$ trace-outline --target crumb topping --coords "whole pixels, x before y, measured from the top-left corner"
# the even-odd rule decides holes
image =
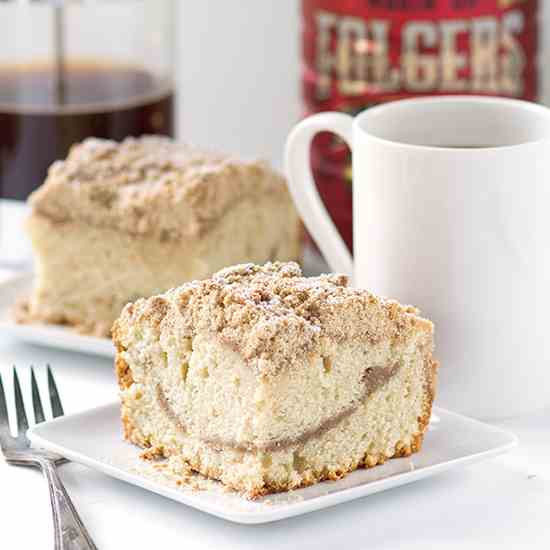
[[[160,296],[139,300],[125,307],[113,330],[115,342],[124,348],[128,343],[130,327],[144,322],[160,332],[168,331],[178,338],[191,337],[197,333],[207,331],[215,335],[265,374],[313,353],[319,353],[325,341],[340,342],[354,340],[375,343],[388,339],[391,343],[401,341],[415,331],[425,331],[430,344],[433,327],[430,322],[419,317],[416,309],[377,297],[365,290],[347,287],[347,277],[340,275],[325,275],[309,278],[303,277],[300,267],[294,262],[284,263],[276,262],[263,265],[243,264],[222,270],[206,280],[187,283]]]
[[[153,235],[162,240],[202,234],[234,204],[246,197],[252,198],[264,193],[274,193],[290,203],[290,198],[283,178],[264,162],[246,162],[217,153],[207,151],[160,136],[145,136],[140,138],[128,138],[120,143],[109,140],[90,138],[72,147],[66,159],[52,164],[45,183],[30,196],[29,202],[34,212],[60,223],[78,220],[94,226],[108,227],[138,235]]]

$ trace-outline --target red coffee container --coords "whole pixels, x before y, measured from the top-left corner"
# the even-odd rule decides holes
[[[539,81],[537,73],[538,24],[539,4],[538,0],[302,0],[303,18],[303,92],[306,114],[332,110],[353,114],[378,103],[403,98],[430,95],[454,94],[498,95],[536,101],[539,97]],[[315,138],[312,153],[313,168],[319,192],[348,247],[352,249],[351,169],[349,151],[335,135],[324,133]]]

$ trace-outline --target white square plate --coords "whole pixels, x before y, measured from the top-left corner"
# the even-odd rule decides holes
[[[110,339],[83,335],[68,327],[43,323],[18,324],[13,320],[11,311],[18,299],[29,295],[32,287],[33,275],[29,274],[22,275],[18,274],[0,283],[0,334],[12,336],[24,342],[62,349],[109,357],[114,357],[115,349]]]
[[[83,464],[117,478],[227,520],[247,524],[270,522],[324,508],[415,481],[453,468],[486,459],[502,453],[515,446],[517,441],[514,435],[497,428],[436,407],[422,450],[410,457],[390,460],[385,464],[374,468],[357,470],[341,480],[325,482],[288,493],[269,495],[256,501],[249,501],[233,493],[224,492],[218,482],[209,482],[204,490],[195,491],[188,487],[179,487],[165,476],[161,476],[154,468],[138,458],[139,449],[122,440],[118,402],[35,426],[29,430],[29,436],[34,445],[60,454],[75,462]]]

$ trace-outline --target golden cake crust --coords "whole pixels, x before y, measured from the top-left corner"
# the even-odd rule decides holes
[[[79,221],[98,227],[107,227],[132,234],[153,236],[162,240],[201,236],[231,207],[246,198],[253,198],[265,193],[281,196],[291,204],[284,178],[262,161],[246,162],[225,155],[207,151],[158,136],[146,136],[139,138],[128,138],[120,143],[108,140],[90,138],[72,147],[67,158],[52,165],[45,183],[30,196],[29,202],[34,212],[57,222]]]

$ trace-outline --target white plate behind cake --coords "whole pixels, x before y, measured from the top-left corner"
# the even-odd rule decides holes
[[[0,334],[14,337],[25,342],[46,346],[110,357],[114,357],[115,352],[111,339],[83,335],[68,327],[42,323],[18,324],[13,320],[11,311],[18,299],[29,295],[32,287],[33,274],[17,275],[0,283]]]
[[[12,319],[11,311],[18,298],[30,295],[33,281],[33,274],[8,276],[5,280],[0,279],[0,334],[9,335],[25,342],[51,347],[103,356],[114,357],[115,351],[110,339],[90,336],[80,334],[70,327],[41,323],[18,324]],[[304,250],[303,266],[304,274],[310,276],[329,271],[328,266],[320,256],[309,247]]]
[[[329,481],[288,493],[269,495],[256,501],[249,501],[233,493],[226,492],[218,482],[201,482],[203,489],[198,491],[186,486],[179,487],[175,482],[138,457],[140,449],[122,440],[118,402],[76,414],[64,417],[32,427],[28,434],[34,446],[56,452],[72,460],[100,471],[106,474],[227,520],[249,524],[270,522],[324,508],[425,478],[452,468],[483,460],[505,452],[516,445],[517,441],[514,435],[494,427],[436,407],[422,450],[410,457],[391,460],[385,464],[371,469],[360,469],[337,481]]]

